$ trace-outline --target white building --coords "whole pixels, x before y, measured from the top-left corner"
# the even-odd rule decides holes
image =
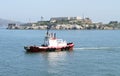
[[[81,17],[77,16],[78,17],[52,17],[50,20],[50,22],[62,21],[66,20],[64,21],[69,20],[81,20]]]

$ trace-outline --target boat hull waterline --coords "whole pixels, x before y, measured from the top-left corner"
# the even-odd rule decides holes
[[[67,46],[61,47],[54,47],[40,46],[24,46],[24,48],[26,51],[27,52],[53,52],[57,51],[55,52],[60,51],[72,51],[74,46],[74,44],[72,43],[68,43]]]

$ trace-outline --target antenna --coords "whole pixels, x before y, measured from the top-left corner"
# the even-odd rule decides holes
[[[85,23],[85,19],[84,14],[83,12],[82,18],[83,26]]]
[[[44,17],[42,15],[41,17],[41,21],[43,21]]]
[[[84,14],[82,14],[82,18],[84,22]]]
[[[32,23],[30,17],[29,19],[29,23]]]

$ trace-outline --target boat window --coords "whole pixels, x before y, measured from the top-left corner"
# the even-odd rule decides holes
[[[58,39],[57,42],[60,43],[64,41],[62,39]]]

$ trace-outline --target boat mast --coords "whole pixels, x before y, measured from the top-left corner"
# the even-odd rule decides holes
[[[49,45],[49,31],[50,27],[51,26],[47,25],[47,30],[46,35],[44,41],[44,45],[47,46]]]

